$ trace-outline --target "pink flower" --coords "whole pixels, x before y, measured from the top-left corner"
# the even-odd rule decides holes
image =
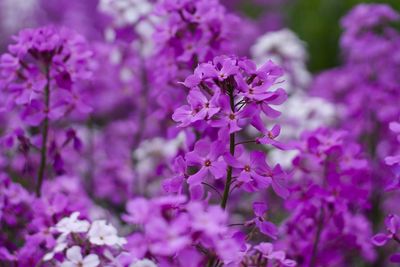
[[[188,178],[188,183],[191,185],[197,185],[201,183],[205,178],[210,176],[216,179],[219,179],[225,176],[227,166],[221,155],[225,152],[225,147],[222,143],[217,141],[212,143],[206,140],[199,140],[195,145],[194,150],[186,154],[186,159],[188,166],[200,166],[199,171]]]

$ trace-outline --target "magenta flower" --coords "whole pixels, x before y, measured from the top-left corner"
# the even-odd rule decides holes
[[[21,110],[22,118],[31,125],[37,126],[46,118],[56,120],[71,110],[86,113],[91,111],[79,97],[68,97],[57,90],[69,90],[73,96],[79,95],[77,88],[73,88],[73,84],[80,80],[86,80],[90,78],[92,73],[89,63],[92,53],[83,37],[72,31],[65,28],[49,27],[23,30],[14,38],[15,43],[9,46],[9,54],[5,54],[1,57],[0,70],[0,78],[2,86],[11,97],[15,106]]]
[[[222,158],[222,156],[225,151],[225,147],[222,143],[217,141],[212,143],[206,140],[201,140],[196,143],[193,151],[188,153],[185,158],[187,162],[188,166],[200,166],[199,171],[192,175],[188,179],[188,183],[191,185],[197,185],[201,183],[207,177],[212,177],[216,179],[219,179],[225,176],[226,172],[227,165]]]
[[[256,216],[254,219],[247,221],[245,225],[249,226],[250,225],[255,224],[259,231],[264,234],[275,240],[277,239],[278,231],[277,227],[272,223],[264,219],[264,217],[266,213],[268,208],[266,204],[263,202],[253,202],[253,211]]]
[[[265,160],[265,154],[259,151],[250,152],[250,155],[244,153],[240,156],[237,159],[228,154],[225,155],[226,162],[235,169],[235,173],[237,176],[237,181],[240,187],[247,191],[252,192],[258,191],[272,186],[272,187],[276,194],[283,198],[287,198],[289,196],[289,192],[285,185],[286,183],[287,174],[282,169],[279,164],[273,168],[269,167]]]
[[[261,166],[265,164],[265,156],[262,152],[254,151],[249,154],[243,153],[237,158],[227,153],[224,157],[227,163],[235,169],[235,175],[237,175],[237,181],[242,188],[247,191],[252,192],[268,187],[269,183],[265,177],[258,173]]]
[[[387,233],[380,233],[375,235],[372,239],[373,244],[377,246],[382,246],[386,244],[389,240],[393,239],[400,243],[399,237],[400,231],[400,217],[396,215],[392,214],[388,215],[385,221],[385,222]]]
[[[400,230],[400,217],[396,215],[392,214],[391,214],[389,215],[388,215],[385,221],[386,229],[386,233],[379,233],[374,236],[373,236],[371,240],[374,245],[379,246],[384,246],[389,240],[393,240],[400,244],[400,236],[399,238]],[[395,253],[391,255],[390,260],[392,262],[399,263],[400,261],[400,253]]]
[[[166,192],[171,193],[176,193],[181,192],[184,180],[188,177],[188,176],[186,172],[186,163],[182,156],[178,156],[174,161],[173,168],[174,172],[174,176],[172,178],[166,179],[163,182],[163,187]]]
[[[279,266],[284,266],[288,267],[297,266],[297,265],[296,261],[289,259],[286,258],[286,254],[284,251],[280,251],[274,250],[273,244],[269,243],[263,242],[254,247],[257,251],[261,253],[262,257],[275,262],[278,262]]]
[[[240,111],[232,111],[229,103],[229,99],[226,97],[221,97],[219,103],[221,107],[221,111],[216,115],[214,119],[210,121],[210,126],[215,127],[221,128],[222,132],[226,130],[229,134],[237,132],[241,130],[246,123],[246,121],[250,120],[255,113],[256,109],[250,106],[245,108]]]
[[[282,142],[277,141],[276,139],[279,135],[281,130],[281,126],[279,125],[274,125],[271,130],[266,129],[266,128],[263,121],[258,117],[254,117],[252,121],[252,125],[263,135],[260,137],[256,138],[256,141],[261,144],[271,145],[279,149],[283,150],[287,150],[291,149],[291,146]]]
[[[205,64],[201,65],[200,66],[199,68],[204,75],[204,78],[216,78],[221,82],[227,79],[231,76],[237,74],[238,74],[239,70],[236,60],[223,57],[215,57],[213,61],[213,65],[209,64]]]
[[[215,93],[209,100],[200,90],[191,90],[188,96],[188,102],[190,106],[185,105],[177,109],[174,113],[172,117],[176,122],[181,122],[180,127],[185,127],[194,122],[201,120],[208,120],[212,118],[220,109],[218,103],[219,93]]]

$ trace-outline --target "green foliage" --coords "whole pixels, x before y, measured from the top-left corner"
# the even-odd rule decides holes
[[[382,1],[360,0],[293,0],[292,4],[288,6],[286,19],[288,27],[295,31],[299,36],[303,40],[308,44],[310,55],[309,67],[311,71],[316,72],[338,65],[340,61],[339,46],[339,38],[341,33],[340,20],[354,5],[361,3],[385,3],[389,4],[395,9],[400,11],[400,0],[380,0]]]

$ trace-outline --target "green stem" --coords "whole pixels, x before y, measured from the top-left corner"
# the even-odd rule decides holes
[[[229,166],[227,172],[227,174],[226,181],[222,198],[221,202],[221,206],[224,210],[225,209],[228,201],[232,179],[232,168],[233,167]],[[230,137],[230,154],[234,156],[235,146],[235,134],[231,132]],[[234,100],[233,89],[232,89],[228,92],[230,100],[230,105],[232,112],[235,112],[235,105]],[[215,256],[210,256],[206,267],[210,267],[214,266],[215,258],[216,260]]]
[[[322,232],[324,224],[324,209],[322,205],[318,225],[318,226],[314,242],[312,250],[311,258],[310,263],[310,267],[312,267],[316,266],[316,262],[318,251],[318,247]]]
[[[393,238],[396,242],[400,244],[400,238],[396,235],[394,235]]]
[[[216,257],[211,257],[208,262],[207,267],[213,267],[214,266],[215,258]]]
[[[221,203],[221,207],[226,210],[226,206],[228,201],[232,179],[232,168],[233,167],[229,166],[227,172],[226,182],[225,186]],[[235,148],[235,133],[231,133],[230,136],[230,154],[234,156]],[[235,112],[235,107],[233,91],[232,89],[229,93],[230,101],[230,105],[232,112]]]
[[[46,169],[47,153],[47,143],[48,135],[49,123],[48,114],[46,114],[46,116],[43,122],[42,135],[41,155],[40,164],[38,172],[38,180],[36,188],[36,196],[39,197],[41,196],[41,189],[44,177],[45,167]],[[44,89],[45,99],[44,98],[45,105],[45,109],[46,113],[49,109],[50,97],[50,76],[49,65],[46,65],[45,70],[45,71],[47,82]]]
[[[227,172],[226,182],[225,186],[221,203],[221,206],[224,210],[226,207],[229,196],[230,189],[232,180],[232,168],[233,167],[229,166]],[[231,134],[230,135],[230,151],[231,155],[234,155],[235,143],[235,134],[233,133]]]

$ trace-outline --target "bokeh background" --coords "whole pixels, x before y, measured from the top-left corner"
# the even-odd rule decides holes
[[[287,27],[292,30],[307,44],[309,55],[308,67],[311,72],[316,73],[322,70],[336,66],[340,63],[339,43],[338,41],[341,33],[340,20],[351,8],[360,3],[385,3],[391,5],[395,10],[400,10],[400,1],[395,0],[278,0],[221,0],[227,8],[236,13],[251,20],[256,20],[260,23],[259,28],[260,32],[272,31]],[[1,33],[0,44],[2,48],[10,41],[9,36],[24,27],[43,25],[47,23],[62,24],[75,28],[93,39],[101,38],[103,25],[99,25],[99,16],[101,16],[97,10],[99,0],[0,0],[0,25]]]

